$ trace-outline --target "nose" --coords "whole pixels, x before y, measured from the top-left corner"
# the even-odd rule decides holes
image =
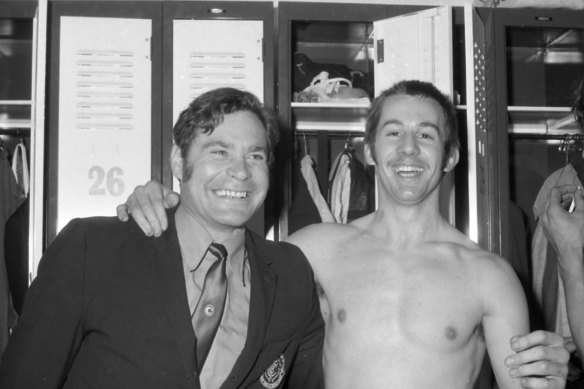
[[[227,168],[227,174],[231,177],[237,180],[242,181],[248,179],[251,175],[251,171],[245,158],[241,157],[233,158]]]
[[[400,139],[399,150],[400,154],[409,155],[414,155],[418,154],[419,150],[419,146],[417,141],[418,139],[414,133],[403,133]]]

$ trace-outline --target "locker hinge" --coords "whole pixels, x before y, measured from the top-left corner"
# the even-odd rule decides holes
[[[377,63],[383,63],[384,61],[384,41],[383,39],[379,39],[378,41],[377,39],[377,46],[376,50],[377,54]]]

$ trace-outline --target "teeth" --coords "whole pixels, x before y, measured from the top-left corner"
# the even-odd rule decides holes
[[[215,191],[216,195],[220,197],[237,198],[238,198],[242,199],[247,197],[247,192],[245,191],[234,191],[222,189]]]
[[[415,176],[415,175],[423,172],[425,170],[421,168],[413,166],[397,166],[395,170],[397,174],[405,176]]]
[[[407,173],[416,172],[418,173],[423,171],[423,169],[418,167],[410,166],[400,166],[396,168],[396,171],[399,173]]]

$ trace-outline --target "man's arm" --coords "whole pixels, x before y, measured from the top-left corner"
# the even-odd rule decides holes
[[[565,286],[568,309],[568,315],[573,335],[578,334],[581,340],[583,327],[579,324],[584,321],[584,301],[582,261],[582,245],[584,241],[584,200],[581,193],[575,193],[578,188],[574,185],[565,185],[552,189],[542,219],[542,223],[546,235],[558,253],[560,265],[560,276],[567,277],[569,286]],[[545,331],[536,331],[524,336],[516,336],[511,339],[511,345],[516,354],[506,357],[505,364],[510,368],[509,374],[514,377],[521,377],[521,382],[525,388],[565,388],[568,371],[569,354],[577,347],[572,343],[567,341],[557,334]],[[565,211],[574,197],[576,207],[573,214]]]
[[[83,250],[83,235],[78,226],[77,221],[73,221],[63,230],[44,255],[40,263],[38,275],[27,292],[23,311],[2,358],[0,366],[0,387],[4,389],[29,388],[47,389],[52,388],[61,388],[81,343],[83,329],[82,318],[84,293],[83,286],[84,281]]]
[[[520,379],[510,376],[504,362],[507,355],[512,351],[509,340],[514,335],[519,333],[523,334],[528,332],[529,326],[527,303],[522,287],[515,273],[506,261],[499,257],[493,257],[481,267],[482,286],[481,291],[484,303],[484,316],[482,322],[488,354],[497,380],[498,386],[502,389],[522,387]]]
[[[327,242],[331,241],[328,235],[328,230],[322,227],[325,225],[320,223],[304,227],[286,238],[287,242],[299,247],[306,257],[311,267],[314,274],[314,279],[319,300],[320,310],[322,317],[326,323],[330,315],[330,307],[327,296],[318,275],[320,272],[324,271],[322,261],[323,263],[322,254],[330,251],[325,246]]]
[[[167,229],[168,225],[165,209],[171,208],[175,206],[179,203],[180,199],[179,195],[168,188],[163,186],[157,181],[152,180],[144,185],[137,186],[124,204],[118,205],[116,209],[118,218],[122,221],[128,221],[130,214],[147,236],[159,236]]]
[[[324,324],[319,308],[319,302],[313,280],[314,275],[309,268],[307,274],[309,277],[304,285],[311,285],[309,296],[306,306],[308,310],[306,315],[307,319],[306,327],[302,333],[296,357],[291,368],[287,386],[289,388],[318,389],[324,389],[324,378],[322,364],[323,360]]]
[[[559,274],[563,282],[565,293],[568,318],[571,332],[580,356],[584,356],[584,303],[584,198],[582,194],[582,189],[578,189],[575,185],[564,185],[552,189],[548,198],[545,211],[542,217],[544,232],[558,256]],[[573,199],[574,203],[573,211],[569,212],[567,204]]]

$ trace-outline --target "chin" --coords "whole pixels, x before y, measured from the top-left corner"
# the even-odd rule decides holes
[[[218,220],[222,225],[229,226],[235,228],[239,228],[244,227],[253,216],[253,213],[240,213],[231,211],[223,217],[219,217]]]

